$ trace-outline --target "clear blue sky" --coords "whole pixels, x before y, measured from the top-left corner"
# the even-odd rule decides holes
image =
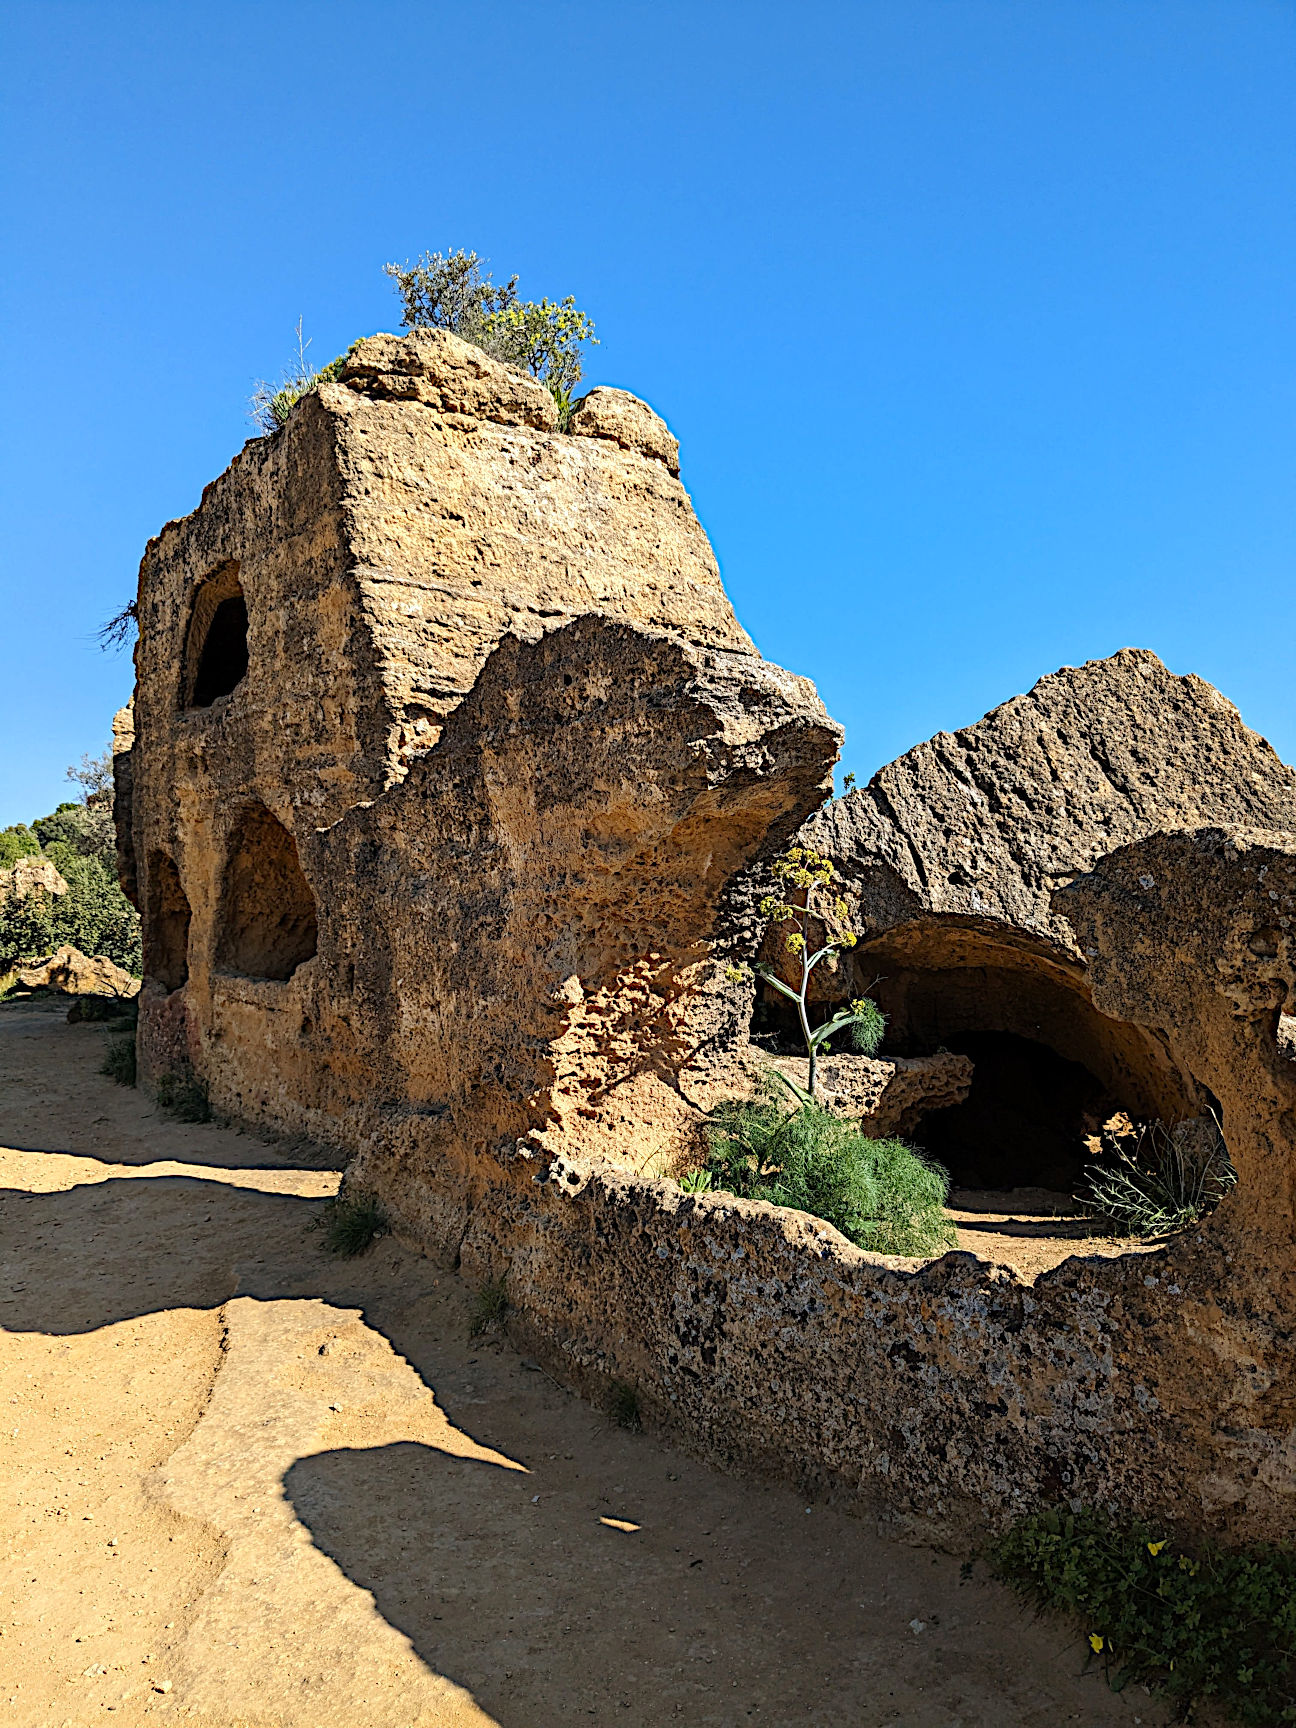
[[[142,544],[167,519],[187,512],[248,434],[244,405],[253,381],[286,363],[299,313],[321,362],[358,336],[398,324],[382,264],[429,248],[474,247],[532,296],[575,294],[600,327],[588,377],[647,397],[682,438],[683,470],[740,616],[766,655],[812,677],[849,734],[845,764],[861,776],[936,730],[966,724],[1048,671],[1136,643],[1217,683],[1290,760],[1296,760],[1292,662],[1296,590],[1296,11],[1276,0],[795,0],[506,2],[9,0],[4,9],[4,453],[5,645],[0,823],[40,814],[65,795],[64,766],[102,743],[131,682],[129,656],[101,656],[93,631],[132,596]]]

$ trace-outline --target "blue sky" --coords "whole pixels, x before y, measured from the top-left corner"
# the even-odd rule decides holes
[[[1275,0],[914,0],[441,4],[434,0],[229,0],[216,4],[9,2],[5,8],[3,311],[8,359],[2,454],[6,619],[0,823],[38,815],[67,794],[64,766],[101,745],[131,682],[130,657],[101,655],[93,631],[131,597],[144,540],[191,507],[247,436],[247,393],[287,363],[299,314],[322,362],[359,335],[397,327],[397,304],[381,267],[429,248],[474,247],[533,297],[574,293],[600,329],[586,379],[631,388],[662,412],[682,440],[683,471],[741,618],[769,657],[811,676],[848,735],[844,764],[861,777],[938,729],[962,726],[1051,670],[1135,643],[1215,682],[1290,761],[1296,758],[1291,646],[1296,615],[1296,10]]]

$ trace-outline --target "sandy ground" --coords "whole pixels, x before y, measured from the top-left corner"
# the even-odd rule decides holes
[[[0,1010],[0,1556],[0,1722],[40,1728],[171,1720],[202,1728],[564,1728],[577,1724],[765,1724],[767,1728],[1048,1728],[1164,1721],[1145,1695],[1109,1693],[1073,1629],[1031,1620],[981,1569],[965,1584],[956,1559],[882,1541],[864,1521],[773,1488],[724,1477],[643,1435],[627,1434],[530,1367],[503,1339],[469,1340],[470,1290],[388,1238],[356,1262],[331,1260],[307,1227],[338,1178],[228,1129],[178,1126],[96,1073],[104,1032],[65,1024],[57,1004],[30,1003]]]

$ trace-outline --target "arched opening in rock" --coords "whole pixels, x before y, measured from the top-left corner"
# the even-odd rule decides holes
[[[217,965],[222,970],[252,977],[285,980],[317,951],[317,920],[315,899],[300,866],[294,836],[262,805],[247,806],[230,833],[220,906]]]
[[[1047,942],[1016,931],[992,930],[952,920],[927,920],[889,932],[851,952],[852,991],[870,993],[889,1017],[884,1054],[923,1055],[942,1048],[973,1058],[972,1086],[966,1101],[929,1114],[914,1129],[913,1138],[949,1169],[954,1186],[985,1188],[1041,1187],[1071,1193],[1090,1155],[1083,1142],[1119,1110],[1136,1119],[1180,1120],[1202,1109],[1201,1089],[1172,1063],[1162,1042],[1147,1030],[1099,1013],[1090,999],[1084,968]]]
[[[181,988],[188,980],[188,944],[191,910],[175,861],[159,850],[149,856],[148,871],[147,910],[144,931],[144,969],[146,977],[162,984],[168,992]]]
[[[217,700],[232,693],[247,673],[249,663],[248,644],[248,614],[236,563],[224,566],[203,583],[196,594],[187,635],[181,706],[188,708],[210,707]]]

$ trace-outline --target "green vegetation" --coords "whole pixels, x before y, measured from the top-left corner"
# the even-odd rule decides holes
[[[609,1394],[608,1413],[619,1426],[631,1432],[640,1432],[643,1426],[641,1409],[637,1393],[633,1387],[623,1381],[613,1381]]]
[[[1214,1699],[1239,1723],[1255,1728],[1296,1722],[1296,1552],[1268,1546],[1228,1552],[1212,1547],[1186,1549],[1165,1534],[1139,1524],[1123,1527],[1094,1512],[1049,1511],[1025,1518],[996,1543],[990,1559],[998,1575],[1037,1606],[1078,1615],[1114,1689],[1136,1681],[1158,1689],[1176,1703],[1185,1716],[1197,1702]]]
[[[1132,1236],[1157,1237],[1192,1227],[1212,1210],[1237,1181],[1218,1123],[1212,1115],[1168,1126],[1158,1120],[1137,1126],[1118,1116],[1105,1126],[1100,1142],[1088,1142],[1100,1155],[1100,1161],[1086,1168],[1078,1198],[1104,1215],[1119,1230]]]
[[[713,1189],[800,1210],[827,1221],[858,1246],[879,1253],[916,1256],[938,1255],[957,1245],[957,1230],[942,1212],[949,1185],[945,1172],[898,1139],[870,1140],[855,1127],[808,1101],[789,1113],[772,1096],[762,1101],[725,1101],[713,1112],[708,1129],[709,1152],[705,1169]]]
[[[8,869],[24,857],[48,858],[68,885],[68,893],[59,895],[38,887],[24,897],[0,894],[0,976],[51,954],[67,943],[89,956],[103,955],[137,977],[142,972],[140,918],[122,893],[117,876],[113,822],[111,752],[86,758],[67,775],[83,787],[81,799],[63,802],[50,815],[0,831],[0,868]]]
[[[844,899],[830,894],[835,871],[831,862],[808,847],[792,846],[773,866],[773,871],[785,898],[773,893],[762,900],[760,910],[772,924],[792,923],[784,945],[800,964],[800,983],[794,990],[769,966],[757,965],[757,973],[795,1006],[808,1057],[808,1081],[804,1094],[776,1069],[777,1078],[802,1102],[815,1100],[818,1056],[829,1053],[829,1039],[846,1033],[856,1050],[872,1056],[882,1042],[887,1019],[868,998],[857,999],[812,1030],[806,998],[815,967],[855,944],[858,937],[843,924],[849,910]]]
[[[704,1168],[689,1171],[680,1178],[680,1187],[685,1192],[694,1193],[711,1191],[713,1184],[713,1176],[710,1169]]]
[[[329,1251],[345,1257],[355,1257],[367,1250],[375,1239],[388,1233],[389,1222],[383,1208],[375,1196],[365,1193],[339,1195],[326,1202],[312,1226],[324,1231],[325,1246]]]
[[[250,404],[250,416],[263,434],[273,433],[286,423],[294,405],[322,383],[336,379],[341,373],[348,354],[340,355],[317,371],[311,367],[305,354],[313,339],[303,339],[301,318],[296,325],[297,355],[277,385],[261,380],[255,387]],[[120,615],[102,630],[101,637],[115,630],[125,634],[124,615]]]
[[[522,301],[517,294],[517,275],[498,285],[483,273],[478,255],[460,250],[448,254],[426,253],[412,265],[387,264],[384,272],[392,278],[403,305],[402,324],[407,328],[443,328],[452,331],[508,365],[526,371],[548,387],[557,402],[561,427],[566,430],[572,409],[574,391],[581,378],[584,345],[597,345],[593,321],[576,307],[573,296],[560,301]]]
[[[137,1080],[135,1036],[114,1037],[106,1046],[104,1057],[99,1070],[101,1074],[124,1086],[135,1086]]]
[[[479,1337],[502,1320],[509,1307],[504,1278],[484,1284],[477,1292],[473,1301],[469,1331],[471,1337]]]
[[[159,1078],[156,1090],[156,1100],[160,1108],[177,1120],[188,1123],[204,1123],[210,1121],[212,1115],[206,1085],[190,1071],[166,1073]]]

